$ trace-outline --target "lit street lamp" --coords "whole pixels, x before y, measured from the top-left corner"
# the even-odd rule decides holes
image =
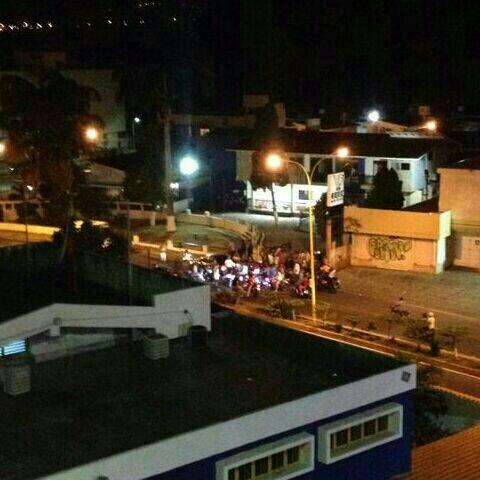
[[[314,221],[312,203],[312,185],[311,176],[303,165],[297,162],[292,161],[278,153],[272,152],[266,156],[265,165],[267,169],[273,172],[280,170],[287,163],[298,166],[302,170],[306,177],[309,188],[308,189],[309,234],[310,256],[311,298],[311,303],[312,317],[316,319],[316,289],[315,268],[314,233],[313,235]]]
[[[374,123],[379,121],[380,119],[380,114],[378,110],[372,110],[368,113],[367,117],[368,121],[372,122]]]
[[[277,152],[270,152],[265,159],[265,165],[268,170],[275,172],[280,170],[286,166],[286,163],[294,165],[301,168],[307,180],[308,186],[308,202],[309,224],[310,265],[311,287],[312,292],[311,303],[312,317],[316,320],[316,288],[315,265],[314,225],[314,219],[312,195],[312,181],[313,175],[318,166],[322,163],[323,159],[318,160],[310,171],[310,174],[302,164],[291,160],[281,153]],[[338,148],[332,155],[335,162],[335,157],[344,159],[350,156],[350,151],[348,147],[343,146]],[[327,241],[327,248],[329,249],[329,241]],[[331,220],[330,225],[331,228]]]
[[[180,161],[180,166],[179,164],[181,174],[187,177],[187,196],[188,202],[192,196],[192,190],[190,181],[190,177],[197,173],[199,169],[199,163],[197,159],[190,155],[185,155]]]
[[[432,120],[427,121],[424,127],[424,128],[430,132],[436,132],[437,128],[437,124],[436,120],[432,119]]]
[[[100,134],[98,129],[92,126],[91,127],[87,127],[85,131],[85,136],[88,141],[92,143],[97,143],[99,140]]]
[[[141,123],[141,118],[137,116],[135,116],[132,121],[132,128],[131,126],[132,132],[132,146],[135,151],[136,148],[136,136],[135,127]]]
[[[6,148],[6,143],[4,141],[0,141],[0,155],[2,155],[6,152],[7,146]]]

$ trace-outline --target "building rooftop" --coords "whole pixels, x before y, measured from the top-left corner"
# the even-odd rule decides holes
[[[444,166],[441,168],[448,169],[457,169],[476,170],[480,170],[480,157],[472,157],[474,158],[469,158],[461,160],[455,163],[450,165]]]
[[[402,366],[399,361],[342,344],[232,314],[224,318],[214,319],[207,347],[192,350],[185,337],[171,341],[169,358],[152,361],[143,356],[141,343],[131,343],[104,350],[34,365],[32,369],[32,392],[16,397],[0,394],[0,409],[2,413],[2,448],[0,452],[0,479],[5,480],[29,480],[218,423],[355,381]]]
[[[436,137],[428,138],[409,138],[396,137],[386,134],[335,132],[297,131],[284,128],[281,132],[281,140],[286,151],[292,153],[312,154],[331,155],[339,146],[349,146],[352,155],[357,157],[392,158],[418,158],[430,151],[444,139]],[[252,137],[246,138],[233,148],[237,150],[255,150],[259,147],[255,145]]]
[[[452,479],[459,480],[475,480],[479,478],[480,464],[480,457],[478,449],[480,444],[480,425],[415,449],[412,451],[412,472],[408,478],[411,480]]]
[[[8,278],[8,282],[4,282],[0,291],[0,323],[48,305],[55,303],[105,305],[129,305],[127,278],[127,263],[109,257],[84,253],[78,253],[78,263],[75,274],[59,264],[60,251],[49,243],[29,244],[30,253],[28,257],[25,244],[0,248],[0,274],[2,278]],[[153,295],[196,286],[192,281],[174,278],[160,272],[132,266],[132,305],[151,306]]]

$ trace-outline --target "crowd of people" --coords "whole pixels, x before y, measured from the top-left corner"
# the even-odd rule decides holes
[[[195,281],[204,282],[209,282],[219,287],[223,287],[244,293],[246,297],[255,296],[262,290],[287,291],[299,297],[307,297],[311,296],[312,281],[310,271],[310,253],[305,250],[293,250],[290,244],[286,244],[273,248],[263,248],[256,257],[241,250],[230,250],[228,255],[219,255],[208,258],[195,259],[189,252],[185,250],[182,260],[187,275]],[[321,253],[317,253],[315,259],[316,267],[315,272],[316,286],[334,292],[339,288],[339,282],[336,278],[334,269],[329,266]]]

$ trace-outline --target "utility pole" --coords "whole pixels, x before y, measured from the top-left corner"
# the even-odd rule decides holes
[[[171,190],[172,174],[171,136],[171,112],[168,91],[167,78],[165,74],[163,77],[163,91],[164,98],[163,119],[158,112],[158,121],[163,121],[164,143],[164,187],[167,211],[166,212],[166,225],[167,233],[174,233],[176,229],[173,202],[173,198]]]

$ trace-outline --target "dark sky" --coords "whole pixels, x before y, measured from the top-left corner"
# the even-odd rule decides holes
[[[162,0],[169,5],[167,19],[175,7],[185,13],[185,24],[189,25],[189,39],[167,37],[151,12],[146,15],[152,35],[142,34],[131,43],[137,48],[145,41],[149,48],[170,50],[182,43],[189,51],[208,52],[219,99],[236,102],[242,93],[272,93],[281,99],[304,108],[361,108],[375,104],[387,108],[402,107],[414,103],[450,102],[454,104],[477,104],[477,90],[480,83],[479,10],[476,0]],[[102,16],[110,7],[113,14],[120,14],[119,5],[124,11],[139,2],[133,0],[0,0],[0,22],[14,13],[19,18],[25,15],[57,15],[60,21],[71,21],[87,16]],[[136,56],[133,48],[127,55]]]

